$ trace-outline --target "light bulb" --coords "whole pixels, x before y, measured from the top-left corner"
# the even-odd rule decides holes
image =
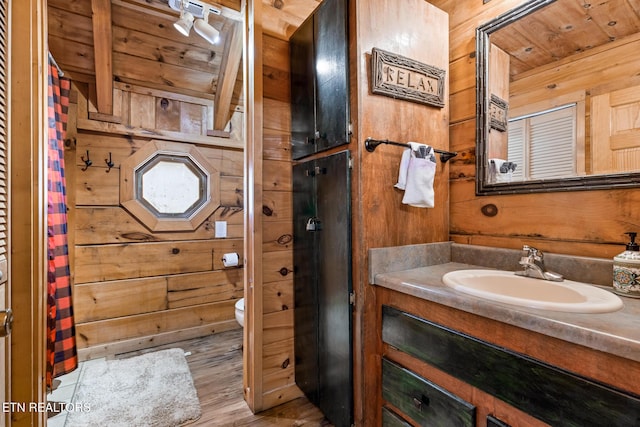
[[[212,44],[216,44],[219,40],[219,31],[208,23],[203,19],[197,19],[194,24],[194,28],[197,34],[198,34],[206,40]]]
[[[182,34],[185,36],[189,36],[190,31],[194,24],[194,18],[191,13],[187,11],[183,11],[181,14],[180,19],[174,23],[174,27]]]

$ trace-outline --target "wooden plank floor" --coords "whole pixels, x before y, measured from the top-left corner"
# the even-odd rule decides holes
[[[186,357],[194,380],[202,410],[201,418],[188,426],[208,427],[247,426],[255,427],[276,426],[332,426],[320,411],[304,397],[257,414],[252,413],[243,398],[242,387],[242,330],[238,329],[208,336],[156,347],[137,352],[121,354],[116,357],[121,358],[158,350],[178,347],[191,354]]]

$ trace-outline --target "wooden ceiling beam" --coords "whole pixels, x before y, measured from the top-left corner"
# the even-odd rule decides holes
[[[179,13],[170,8],[167,0],[113,0],[113,4],[139,11],[140,13],[151,14],[157,16],[175,18],[174,20],[178,19]],[[217,8],[221,11],[221,16],[236,21],[241,21],[242,17],[240,10],[240,5],[238,1],[225,1],[218,3],[208,0],[200,0],[201,3],[205,3]]]
[[[94,54],[96,81],[96,105],[99,113],[105,115],[113,115],[113,68],[112,55],[111,0],[91,0],[93,32]]]
[[[230,108],[239,68],[242,59],[243,43],[243,30],[241,22],[234,22],[232,27],[229,32],[229,37],[226,42],[225,51],[220,69],[214,103],[214,131],[219,131],[224,130],[231,116]]]

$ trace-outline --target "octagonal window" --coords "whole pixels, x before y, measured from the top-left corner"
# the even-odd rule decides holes
[[[197,147],[191,144],[157,140],[152,140],[123,161],[120,167],[120,203],[127,211],[152,231],[180,231],[195,230],[220,206],[220,173]]]
[[[207,173],[203,170],[188,156],[179,156],[163,154],[156,154],[153,158],[137,169],[135,173],[136,191],[136,198],[158,218],[188,218],[206,202],[208,194],[207,187]]]

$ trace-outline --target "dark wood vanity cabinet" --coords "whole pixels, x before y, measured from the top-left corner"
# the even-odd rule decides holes
[[[495,345],[390,306],[382,305],[382,342],[402,355],[401,359],[416,360],[469,385],[487,395],[494,397],[520,411],[550,425],[583,427],[592,426],[640,426],[640,397],[616,389],[505,348]],[[392,396],[384,389],[390,380],[384,378],[390,367],[388,360],[382,359],[382,399],[399,408],[404,415],[422,425],[438,425],[422,422],[416,418],[415,413],[393,403]],[[502,426],[507,425],[494,417],[487,417],[486,424],[482,421],[477,425]],[[415,398],[421,400],[416,386],[408,382],[410,392],[416,394]],[[474,425],[460,421],[449,425]],[[451,410],[458,415],[464,406]]]
[[[348,0],[324,0],[317,9],[296,31],[290,39],[291,88],[292,159],[299,159],[349,142],[349,78],[347,24]]]

